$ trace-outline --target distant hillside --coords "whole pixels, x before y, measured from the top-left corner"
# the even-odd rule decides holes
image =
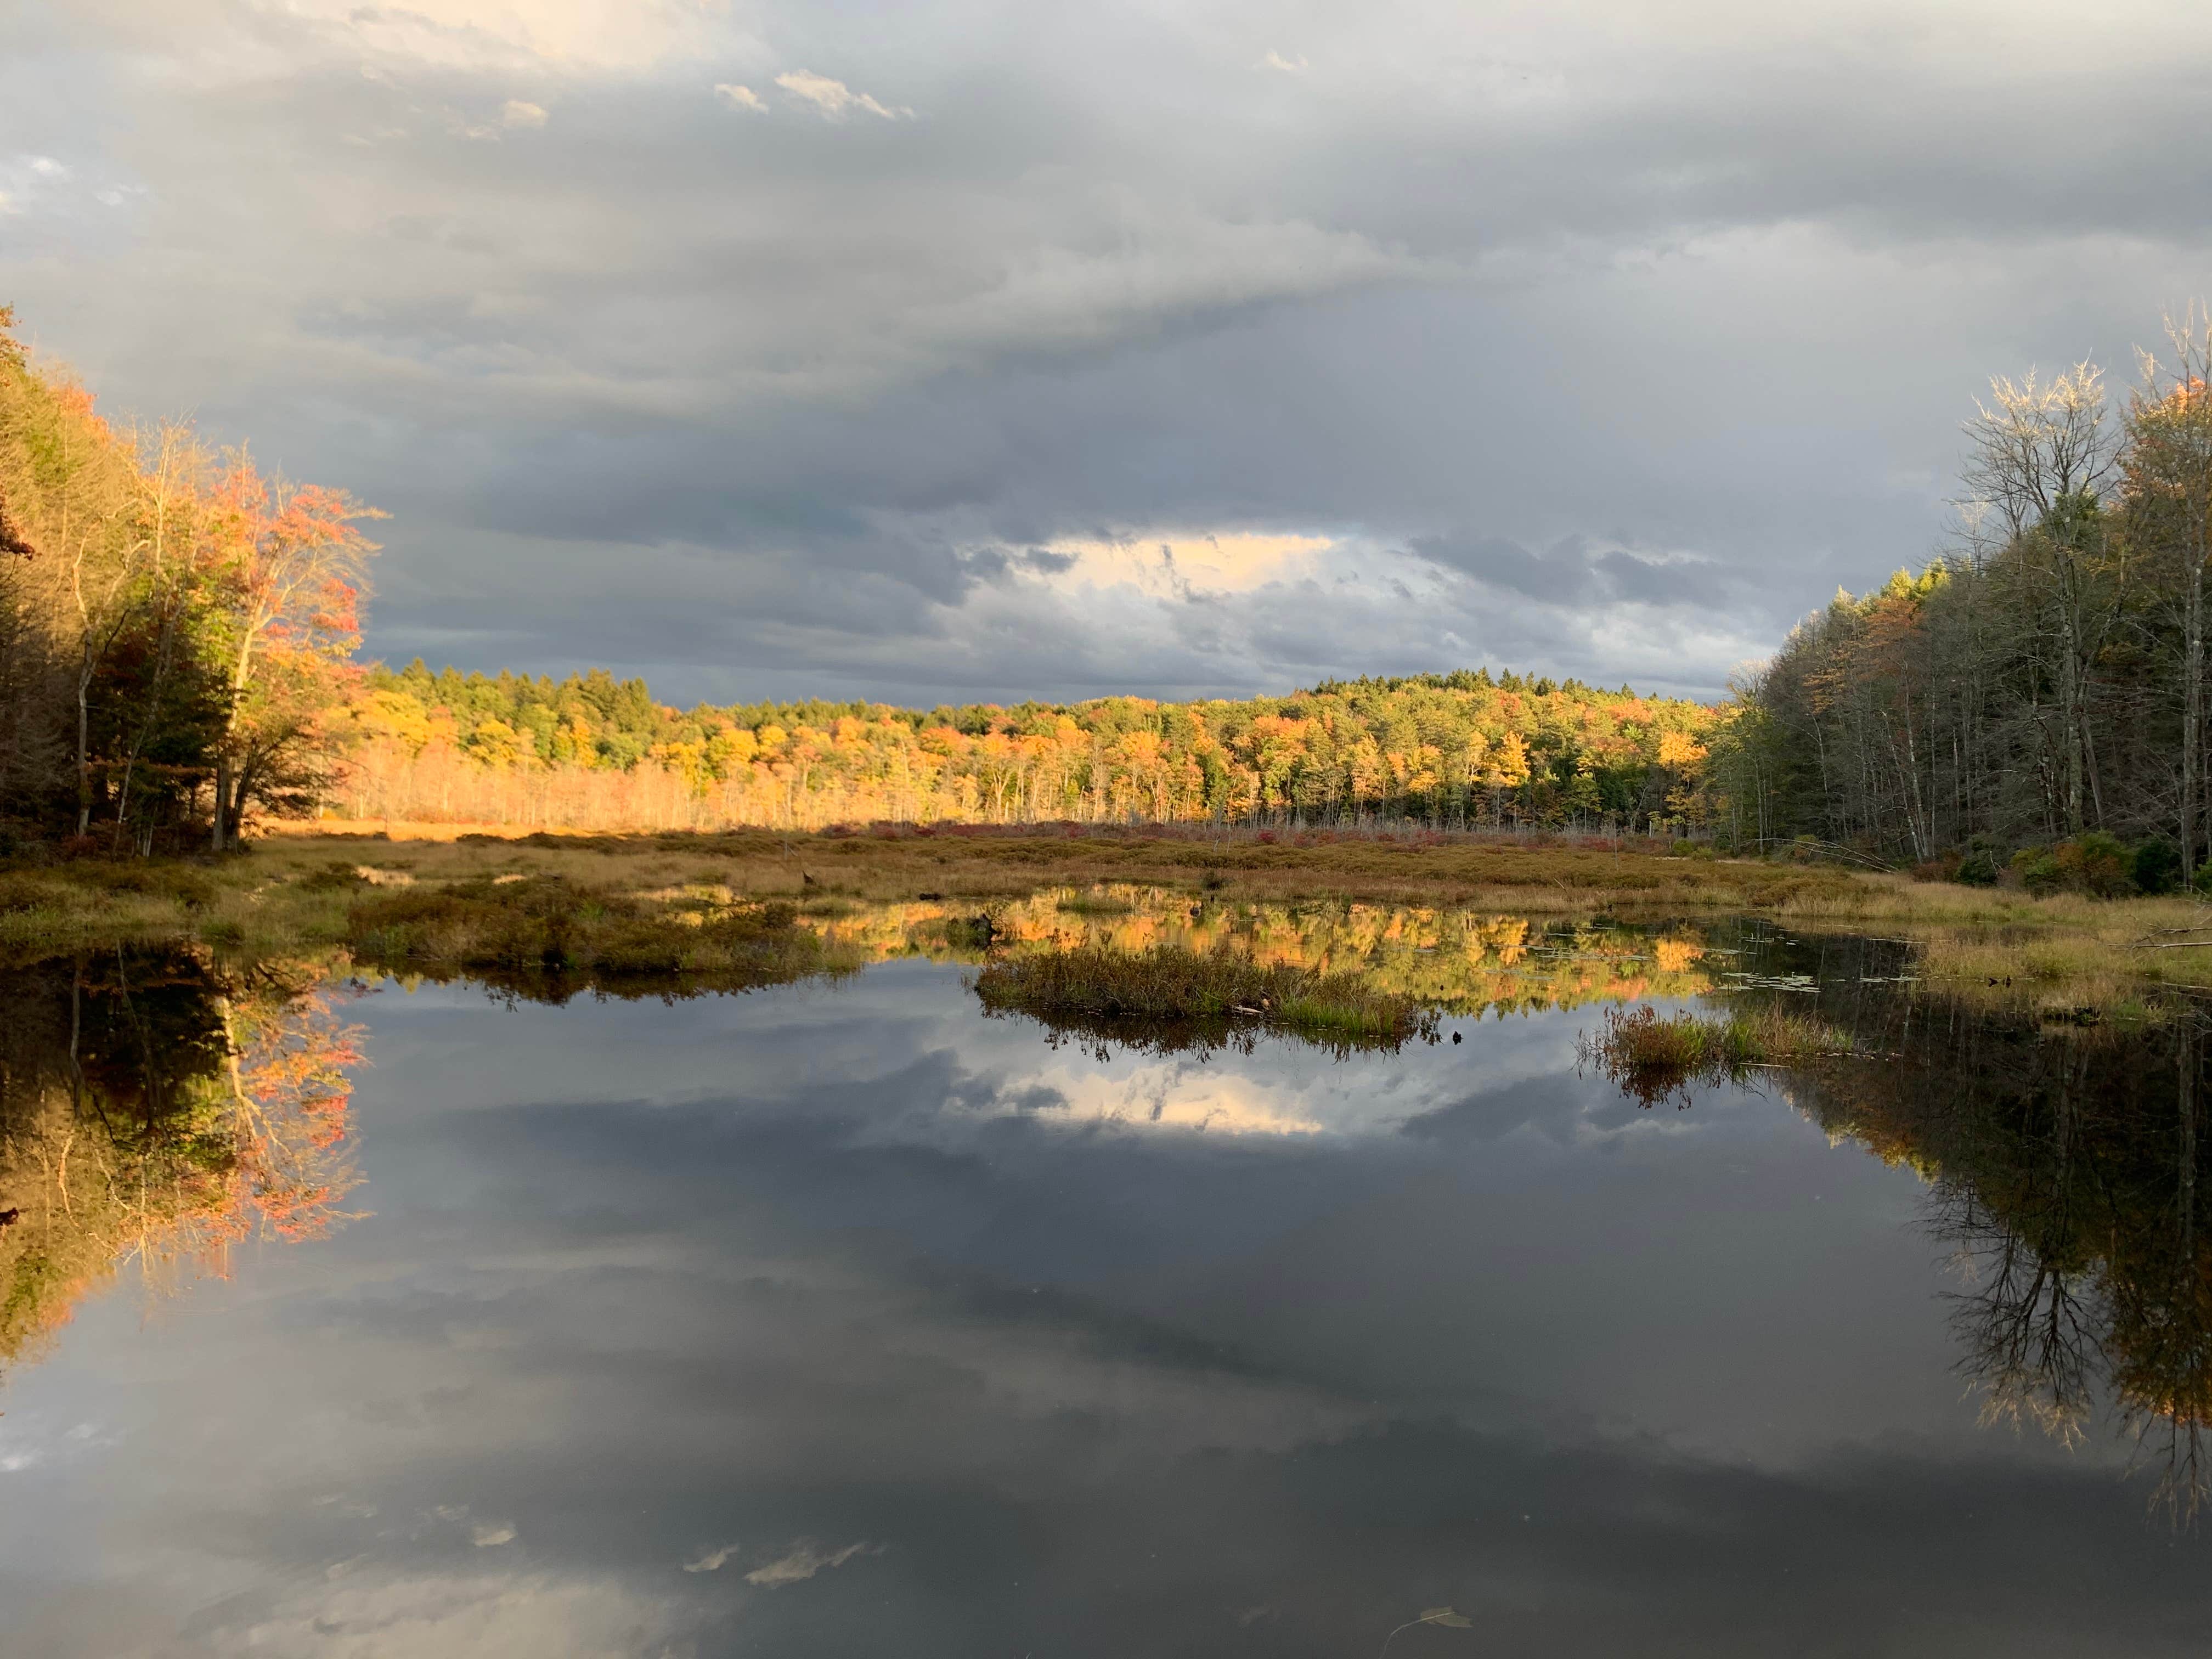
[[[356,757],[342,808],[356,817],[615,827],[736,824],[806,827],[878,820],[999,822],[1291,818],[1324,823],[1376,816],[1449,825],[1587,823],[1686,812],[1717,711],[1699,703],[1485,671],[1327,683],[1279,696],[1171,703],[1125,696],[1070,704],[969,705],[921,710],[854,702],[668,708],[641,682],[595,672],[563,679],[431,671],[418,661],[399,671],[374,667],[343,714]]]

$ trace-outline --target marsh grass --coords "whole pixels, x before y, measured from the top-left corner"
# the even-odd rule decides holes
[[[795,907],[785,902],[723,906],[705,899],[661,902],[584,887],[556,875],[514,880],[488,880],[365,893],[350,904],[345,937],[359,965],[391,971],[465,971],[506,983],[574,976],[593,982],[680,977],[717,987],[784,982],[851,966],[815,932],[799,924]]]
[[[785,899],[817,915],[842,905],[932,899],[982,911],[994,902],[1072,887],[1072,912],[1104,915],[1129,887],[1162,888],[1244,902],[1365,901],[1439,906],[1479,903],[1486,909],[1540,917],[1603,913],[1625,919],[1767,909],[1787,901],[1838,897],[1856,878],[1838,871],[1457,838],[1308,838],[1274,844],[1138,830],[963,834],[568,836],[412,837],[324,833],[298,825],[273,825],[242,856],[118,863],[94,860],[0,868],[0,954],[18,955],[115,943],[206,942],[252,955],[344,943],[350,906],[367,888],[444,889],[495,879],[561,880],[595,893],[636,898],[691,897],[726,906]]]
[[[1074,915],[1101,916],[1117,916],[1135,915],[1139,908],[1139,905],[1128,897],[1093,892],[1069,894],[1058,900],[1055,908],[1060,913]]]
[[[1165,944],[1139,951],[1095,946],[1003,959],[988,963],[976,975],[973,986],[987,1012],[1029,1015],[1057,1030],[1156,1048],[1205,1047],[1231,1031],[1280,1030],[1338,1050],[1397,1047],[1412,1039],[1434,1040],[1438,1016],[1413,999],[1378,990],[1362,975],[1262,963],[1229,951],[1200,952]]]
[[[2212,989],[2212,905],[2184,895],[2107,900],[2069,893],[2034,898],[2022,892],[1917,882],[1898,877],[1864,877],[1847,893],[1802,894],[1776,909],[1778,918],[1809,931],[1884,931],[1918,947],[1915,970],[1926,982],[1972,1004],[2028,1007],[2051,1012],[2120,1009],[2163,989]]]
[[[1686,1107],[1691,1085],[1741,1081],[1756,1068],[1856,1053],[1850,1035],[1825,1023],[1782,1006],[1765,1006],[1715,1015],[1686,1012],[1664,1016],[1648,1004],[1607,1009],[1598,1036],[1581,1039],[1581,1058],[1644,1108],[1668,1100]]]
[[[226,890],[212,873],[191,864],[169,860],[131,861],[83,860],[56,866],[0,869],[0,955],[15,958],[112,942],[190,937],[226,897]]]
[[[1814,866],[1464,837],[1304,836],[1278,842],[1133,829],[823,835],[467,836],[443,840],[320,833],[276,825],[241,857],[113,863],[94,860],[0,869],[0,957],[120,943],[199,941],[249,957],[346,944],[354,907],[369,897],[554,881],[598,896],[591,902],[639,902],[653,915],[627,918],[662,933],[658,908],[712,916],[781,899],[817,916],[867,903],[934,899],[981,915],[995,902],[1068,887],[1070,914],[1107,915],[1129,890],[1146,887],[1236,902],[1359,901],[1564,918],[1601,915],[1630,924],[1735,913],[1767,915],[1802,931],[1877,933],[1917,945],[1920,975],[1969,1000],[2062,1011],[2115,1006],[2174,986],[2212,988],[2212,908],[2189,896],[2110,901],[1973,888]],[[617,960],[635,944],[634,931],[615,926]],[[664,944],[677,958],[702,947],[696,939]]]
[[[1275,843],[1193,826],[1021,828],[888,826],[860,833],[785,834],[762,830],[637,836],[533,835],[508,840],[479,833],[436,840],[441,826],[403,826],[391,837],[322,834],[308,824],[271,824],[255,856],[286,842],[322,845],[312,861],[328,860],[335,848],[374,848],[377,863],[402,860],[434,871],[480,868],[491,860],[604,884],[664,885],[696,876],[713,860],[731,888],[755,898],[828,894],[873,902],[915,901],[927,892],[953,901],[1028,896],[1051,887],[1069,887],[1107,898],[1116,885],[1170,886],[1255,900],[1358,899],[1437,904],[1473,902],[1525,914],[1736,912],[1771,908],[1792,898],[1846,894],[1856,878],[1832,866],[1672,856],[1648,843],[1619,848],[1462,835],[1290,833]]]

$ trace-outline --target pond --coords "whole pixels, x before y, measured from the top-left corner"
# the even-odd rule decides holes
[[[841,977],[720,996],[544,1000],[463,983],[352,985],[312,963],[227,975],[190,956],[86,958],[1,975],[0,1269],[0,1597],[8,1652],[43,1655],[1373,1655],[1444,1656],[2197,1653],[2212,1606],[2193,1457],[2212,1371],[2212,1269],[2194,1215],[2203,1047],[2187,1022],[2131,1033],[2041,1028],[1940,1008],[1899,983],[1894,946],[1786,939],[1754,927],[1635,930],[1347,908],[1163,911],[1150,897],[1103,895],[1000,914],[995,950],[1209,927],[1231,946],[1395,975],[1448,1003],[1434,1040],[1341,1055],[1285,1037],[1150,1046],[982,1014],[957,907],[823,917],[874,964]],[[1874,1053],[1638,1107],[1578,1060],[1610,999],[1799,995],[1865,1034]]]

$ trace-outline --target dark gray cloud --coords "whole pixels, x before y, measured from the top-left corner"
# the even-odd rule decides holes
[[[1708,690],[1838,584],[1867,585],[1936,543],[1967,400],[1986,374],[2095,353],[2116,365],[2200,285],[2207,234],[2173,205],[2204,197],[2212,166],[2193,131],[2212,19],[2179,3],[2126,6],[2091,28],[2058,9],[1864,3],[1801,17],[1743,3],[1510,8],[1202,6],[1166,14],[957,3],[908,9],[591,0],[421,0],[366,9],[333,0],[94,0],[12,11],[0,79],[0,293],[116,403],[155,413],[187,409],[299,474],[343,483],[392,511],[374,647],[534,669],[599,659],[649,672],[673,696],[850,690],[896,696],[1255,689],[1317,675],[1495,662]],[[1216,533],[1325,537],[1327,572],[1364,583],[1348,611],[1306,561],[1167,606],[1088,584],[1072,544]]]
[[[1619,548],[1602,548],[1579,535],[1565,537],[1540,555],[1502,537],[1414,537],[1408,549],[1421,558],[1473,577],[1487,586],[1571,610],[1600,610],[1620,602],[1665,606],[1714,605],[1727,596],[1728,585],[1717,579],[1711,561],[1698,558],[1667,560],[1639,556]]]

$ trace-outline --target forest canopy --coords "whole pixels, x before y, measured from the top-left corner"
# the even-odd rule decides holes
[[[370,514],[343,493],[263,476],[244,449],[216,449],[185,422],[125,428],[100,416],[89,394],[63,374],[33,363],[12,334],[13,313],[0,307],[0,830],[9,840],[64,838],[112,853],[226,844],[249,814],[310,811],[332,781],[339,754],[329,717],[350,693],[365,562],[374,549],[356,527]]]
[[[1175,702],[1125,696],[1073,703],[970,704],[920,710],[855,701],[673,708],[656,702],[643,682],[595,672],[563,679],[431,671],[419,661],[398,671],[373,667],[343,713],[353,758],[340,805],[352,817],[659,828],[744,823],[801,828],[869,820],[1007,822],[1287,818],[1321,823],[1378,816],[1450,825],[1620,822],[1693,812],[1706,736],[1720,716],[1705,704],[1484,671],[1328,683],[1280,696]]]
[[[1999,379],[1967,425],[1958,543],[1916,575],[1902,571],[1875,592],[1838,599],[1796,629],[1772,659],[1741,685],[1714,743],[1709,787],[1727,829],[1747,841],[1808,836],[1991,879],[2001,860],[2056,842],[2086,866],[2106,862],[2112,885],[2130,880],[2120,854],[2162,865],[2185,881],[2206,857],[2205,589],[2212,526],[2212,325],[2196,311],[2170,327],[2166,356],[2144,356],[2139,384],[2116,409],[2096,366],[2084,362],[2055,378]]]

